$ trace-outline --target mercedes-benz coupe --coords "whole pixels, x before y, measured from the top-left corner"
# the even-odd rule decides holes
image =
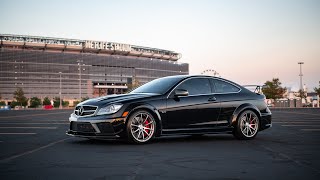
[[[150,142],[153,138],[166,135],[199,135],[217,133],[231,133],[238,139],[243,139],[247,140],[255,137],[259,131],[266,129],[272,126],[271,117],[271,113],[264,100],[265,96],[261,94],[253,92],[231,81],[222,78],[207,76],[200,76],[180,75],[178,76],[172,76],[156,79],[137,88],[128,94],[114,95],[109,95],[102,97],[87,100],[77,105],[69,119],[70,123],[70,128],[67,132],[68,135],[93,139],[98,139],[113,138],[117,137],[126,139],[130,142],[140,144]]]

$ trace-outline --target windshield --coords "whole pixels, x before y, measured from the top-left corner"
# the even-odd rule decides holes
[[[145,84],[139,87],[131,92],[129,93],[150,93],[163,94],[165,93],[180,80],[181,80],[181,77],[177,76],[170,76],[172,77],[167,77],[156,79]]]

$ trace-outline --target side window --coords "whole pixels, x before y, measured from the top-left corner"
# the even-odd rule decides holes
[[[237,87],[231,84],[220,80],[214,79],[212,79],[212,81],[214,85],[214,92],[217,93],[223,93],[238,92],[240,89]]]
[[[176,89],[183,89],[188,91],[189,93],[189,95],[196,95],[205,94],[209,94],[211,93],[211,89],[209,79],[205,78],[193,78],[188,80],[187,80],[178,86]]]

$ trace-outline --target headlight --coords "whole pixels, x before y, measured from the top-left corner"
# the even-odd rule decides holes
[[[107,106],[100,109],[97,114],[98,115],[112,114],[117,112],[123,105],[121,104],[113,104],[108,106]]]

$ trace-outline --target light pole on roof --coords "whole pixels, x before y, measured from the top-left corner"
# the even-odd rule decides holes
[[[62,109],[62,89],[61,78],[62,72],[59,72],[60,78],[60,83],[59,94],[60,100],[59,105],[59,109]]]
[[[300,90],[303,91],[302,77],[303,76],[302,71],[302,64],[304,64],[304,62],[298,62],[298,63],[300,66],[300,75],[299,73],[300,79]]]

